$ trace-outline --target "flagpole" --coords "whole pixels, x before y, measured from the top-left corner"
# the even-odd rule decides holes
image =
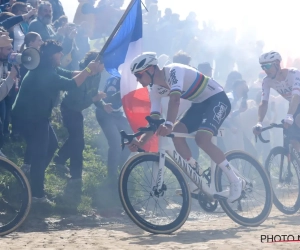
[[[121,18],[110,35],[108,39],[105,43],[95,60],[96,61],[101,60],[101,57],[103,53],[107,48],[111,41],[114,37],[117,32],[125,19],[127,16],[127,15],[136,1],[140,1],[138,0],[131,0],[127,8],[123,14]]]

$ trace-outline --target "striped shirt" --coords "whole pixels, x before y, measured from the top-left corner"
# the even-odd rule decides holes
[[[167,85],[168,83],[169,89],[159,85],[153,85],[150,92],[151,108],[151,115],[155,114],[160,115],[161,109],[161,98],[172,95],[174,93],[179,93],[182,99],[185,99],[195,103],[199,103],[218,93],[223,91],[223,88],[216,82],[212,79],[204,75],[195,69],[189,66],[181,64],[173,63],[164,67],[165,78]]]

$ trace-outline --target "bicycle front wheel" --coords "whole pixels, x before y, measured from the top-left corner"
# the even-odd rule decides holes
[[[270,152],[267,159],[266,158],[265,168],[270,180],[273,192],[273,202],[277,209],[283,213],[288,215],[295,214],[299,210],[300,204],[300,190],[299,171],[300,163],[294,152],[291,153],[290,162],[290,166],[288,165],[289,163],[287,152],[283,147],[274,147]]]
[[[272,191],[268,177],[265,171],[258,161],[251,156],[241,151],[231,151],[226,154],[226,158],[229,162],[231,166],[238,170],[238,174],[241,178],[245,179],[247,183],[245,188],[243,190],[240,199],[232,203],[223,200],[219,200],[221,206],[228,216],[237,223],[244,226],[257,226],[264,222],[270,214],[272,206]],[[226,176],[221,169],[222,168],[217,167],[216,176],[216,189],[220,192],[225,190],[229,190],[229,182]]]
[[[160,190],[157,186],[157,180],[162,177],[159,173],[158,169],[159,158],[158,154],[146,153],[140,153],[128,160],[122,169],[119,179],[119,193],[122,204],[126,212],[132,221],[142,229],[151,233],[160,234],[168,234],[173,232],[180,228],[187,219],[190,211],[191,203],[191,199],[189,189],[180,169],[169,159],[165,157],[165,165],[163,173],[163,184]]]
[[[23,223],[27,216],[29,212],[31,204],[31,192],[29,184],[27,179],[21,170],[12,162],[5,158],[0,157],[0,236],[8,234],[14,231]]]

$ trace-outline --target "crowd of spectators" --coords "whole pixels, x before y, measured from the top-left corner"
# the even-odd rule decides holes
[[[36,0],[2,0],[0,8],[0,34],[0,70],[1,74],[0,99],[0,155],[5,157],[1,149],[7,137],[20,135],[24,137],[27,146],[22,169],[30,175],[33,196],[36,201],[47,201],[44,192],[44,179],[45,171],[57,150],[57,153],[53,160],[57,167],[63,167],[70,158],[70,181],[81,182],[83,172],[84,126],[83,110],[95,104],[95,116],[109,144],[107,166],[112,185],[116,186],[118,167],[122,165],[129,155],[128,151],[121,152],[119,130],[132,131],[122,110],[122,102],[113,95],[120,90],[120,78],[108,76],[103,88],[100,84],[100,73],[103,69],[103,65],[92,62],[124,12],[122,8],[125,0],[78,0],[78,8],[72,21],[65,15],[63,6],[59,0],[40,1]],[[237,37],[237,30],[218,30],[210,20],[203,21],[201,29],[195,12],[190,12],[185,19],[180,20],[180,15],[173,12],[171,7],[164,10],[163,15],[159,9],[159,0],[146,0],[143,12],[143,51],[155,51],[160,58],[167,58],[166,62],[176,62],[190,65],[223,85],[232,103],[232,114],[226,123],[227,131],[225,140],[217,142],[222,144],[223,150],[234,149],[244,149],[256,156],[265,156],[267,149],[258,150],[254,145],[251,127],[256,124],[256,115],[260,97],[261,83],[264,76],[258,63],[258,58],[264,48],[264,42],[255,40],[255,35]],[[30,47],[40,50],[41,62],[37,69],[30,71],[21,66],[19,71],[8,63],[7,58],[12,50],[21,52]],[[64,126],[70,136],[59,150],[56,136],[51,124],[51,110],[59,104]],[[281,100],[276,93],[272,95],[272,108],[269,113],[267,122],[274,121],[283,110]],[[194,158],[198,159],[200,149],[191,142]],[[236,138],[234,145],[225,142]],[[64,91],[62,98],[58,97]]]

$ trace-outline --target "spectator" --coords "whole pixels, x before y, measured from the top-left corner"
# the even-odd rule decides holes
[[[63,54],[61,65],[64,68],[70,70],[77,70],[79,61],[78,50],[75,39],[77,35],[77,28],[75,24],[69,23],[67,24],[66,24],[64,29],[65,31],[64,36],[64,40],[62,45],[63,49]]]
[[[54,30],[57,31],[59,27],[60,28],[65,27],[65,26],[68,22],[68,17],[66,16],[62,16],[54,22],[53,25]]]
[[[186,53],[182,51],[180,51],[176,53],[173,57],[173,63],[180,63],[186,65],[190,65],[191,57]]]
[[[63,28],[59,28],[56,33],[53,29],[51,25],[53,16],[52,13],[52,7],[50,3],[46,1],[42,1],[38,9],[38,14],[37,18],[30,23],[29,28],[29,32],[35,32],[40,34],[44,42],[50,39],[61,41],[63,40],[63,36],[62,35],[64,31]]]
[[[0,11],[3,12],[10,12],[11,10],[11,6],[17,1],[15,0],[10,0],[5,3],[6,4],[0,5]]]
[[[84,139],[84,125],[83,123],[84,119],[82,111],[94,103],[99,101],[106,96],[103,92],[98,92],[101,75],[99,72],[98,74],[88,77],[80,87],[66,93],[63,99],[60,107],[64,126],[67,128],[69,136],[57,154],[54,160],[57,165],[65,165],[66,161],[70,158],[70,174],[72,180],[81,180],[82,178],[83,161]],[[99,52],[93,51],[87,53],[84,59],[80,64],[80,70],[84,70],[90,62],[98,56]]]
[[[198,71],[207,76],[211,78],[212,78],[212,68],[209,62],[206,62],[198,64]]]
[[[7,96],[15,81],[17,76],[17,72],[14,66],[12,68],[10,73],[8,73],[7,63],[3,63],[8,60],[8,56],[12,51],[12,39],[9,38],[8,34],[5,30],[0,28],[0,71],[1,75],[0,79],[1,83],[0,88],[0,99],[1,103],[0,118],[0,156],[6,157],[5,156],[1,150],[3,146],[4,142],[3,128],[5,117],[5,103],[3,99]]]
[[[242,79],[242,76],[240,72],[236,71],[231,71],[228,75],[226,81],[225,88],[224,86],[225,92],[229,92],[232,91],[232,87],[235,81],[238,80]]]
[[[53,21],[55,21],[65,14],[62,4],[60,0],[46,0],[51,3],[53,12]]]
[[[27,48],[31,47],[36,49],[39,50],[43,42],[39,34],[34,32],[30,32],[26,34],[23,45],[21,46],[20,51],[21,53]],[[31,164],[30,161],[30,156],[31,154],[29,148],[27,147],[25,152],[23,164],[21,168],[25,173],[29,173]],[[20,67],[20,71],[19,88],[21,87],[22,81],[24,77],[28,71],[22,64]],[[11,136],[14,138],[19,135],[19,131],[17,130],[18,126],[21,126],[21,124],[12,123],[12,132]]]
[[[119,131],[123,130],[128,133],[132,132],[132,131],[126,118],[124,115],[122,108],[122,104],[120,94],[120,78],[112,76],[107,80],[104,90],[107,96],[103,101],[97,105],[96,113],[96,117],[99,124],[107,140],[109,148],[108,150],[107,165],[108,179],[110,184],[112,188],[117,188],[118,171],[118,167],[122,167],[128,157],[130,153],[128,149],[122,151],[120,145],[121,137]]]
[[[95,0],[78,0],[79,4],[76,11],[73,22],[77,25],[81,25],[84,22],[89,24],[85,26],[85,27],[87,35],[91,38],[92,37],[95,23],[95,17],[93,13],[92,15],[94,8]]]
[[[50,119],[54,103],[60,91],[68,91],[74,89],[82,84],[88,76],[93,75],[99,72],[99,63],[91,62],[86,69],[80,72],[73,72],[64,70],[59,67],[62,54],[62,48],[60,44],[54,41],[47,41],[41,46],[40,50],[41,60],[39,65],[36,69],[29,71],[24,78],[19,92],[13,107],[13,121],[17,124],[22,124],[17,128],[25,139],[27,145],[31,153],[30,159],[31,163],[30,174],[32,195],[34,202],[49,202],[44,193],[44,181],[45,171],[53,156],[58,145],[56,136],[50,123]]]
[[[14,51],[20,51],[20,48],[24,41],[25,36],[25,32],[22,25],[23,22],[14,26],[12,31],[11,33],[11,37],[13,40],[13,47]],[[17,3],[13,4],[11,12],[15,15],[21,15],[26,14],[28,13],[26,4],[22,2],[15,2]]]
[[[9,17],[7,16],[1,16],[2,12],[0,15],[0,26],[4,28],[5,30],[9,30],[11,28],[15,25],[23,21],[27,21],[31,19],[32,16],[36,14],[36,10],[35,9],[31,9],[27,14],[18,16],[15,16],[11,14],[10,15]],[[5,14],[7,15],[7,13]]]
[[[38,9],[40,0],[27,0],[27,4],[31,5],[33,7],[31,8]]]

